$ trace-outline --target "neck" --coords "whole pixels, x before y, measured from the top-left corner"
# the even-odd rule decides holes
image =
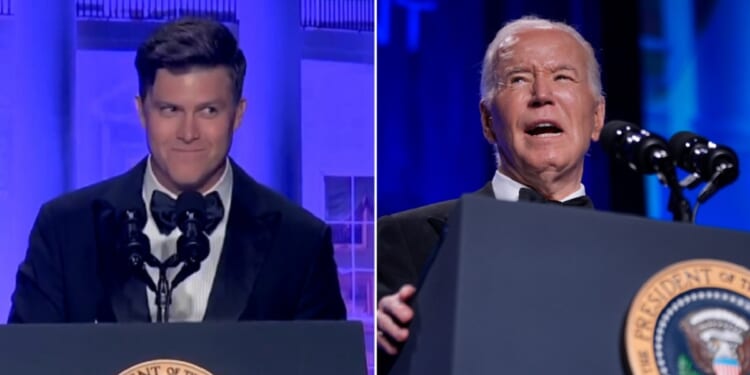
[[[535,190],[547,199],[559,201],[569,196],[578,190],[581,186],[582,172],[582,168],[577,168],[567,173],[560,173],[560,171],[544,171],[540,173],[523,174],[512,168],[505,167],[508,163],[502,163],[498,170],[510,178]]]

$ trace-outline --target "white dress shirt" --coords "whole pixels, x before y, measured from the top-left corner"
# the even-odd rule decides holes
[[[491,182],[494,195],[496,199],[507,201],[518,201],[519,192],[521,188],[526,188],[533,189],[514,180],[497,170]],[[563,202],[586,195],[584,184],[580,184],[580,188],[575,191],[560,201]]]
[[[224,216],[212,233],[208,236],[210,249],[208,256],[200,265],[200,269],[177,286],[172,292],[172,301],[169,311],[169,322],[198,322],[203,320],[224,242],[227,221],[230,212],[233,181],[233,174],[231,165],[227,159],[225,171],[217,183],[204,194],[217,191],[224,207]],[[143,231],[150,240],[151,252],[159,259],[163,261],[176,252],[176,241],[182,233],[177,227],[167,235],[160,233],[149,209],[152,194],[154,190],[158,190],[176,199],[176,195],[168,190],[156,179],[151,166],[151,158],[149,157],[145,173],[142,194],[147,213],[147,221]],[[155,302],[155,294],[147,289],[147,298],[152,322],[156,320],[157,310]],[[182,266],[167,270],[167,277],[170,283]],[[158,269],[147,267],[150,276],[157,284],[158,276]]]

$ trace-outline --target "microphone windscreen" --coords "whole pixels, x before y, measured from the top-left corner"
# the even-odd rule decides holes
[[[600,135],[600,143],[606,152],[613,154],[617,152],[616,147],[618,137],[619,137],[621,132],[629,128],[634,131],[638,129],[637,126],[628,122],[619,120],[613,120],[606,123],[603,128]]]
[[[696,143],[690,141],[692,140],[701,138],[693,133],[686,131],[680,131],[672,136],[669,142],[669,148],[672,154],[675,155],[679,158],[682,153],[687,149]]]

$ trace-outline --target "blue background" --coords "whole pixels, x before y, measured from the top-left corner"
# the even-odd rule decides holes
[[[602,78],[607,104],[607,120],[624,120],[638,124],[668,139],[677,131],[690,130],[718,143],[729,145],[739,153],[741,170],[750,150],[750,128],[745,124],[750,108],[750,74],[745,73],[750,59],[750,3],[739,0],[672,0],[629,2],[609,2],[589,0],[476,1],[440,0],[385,0],[378,3],[378,177],[378,216],[442,200],[455,198],[478,189],[491,179],[495,166],[491,148],[482,137],[478,111],[480,70],[484,51],[498,30],[508,21],[529,14],[566,22],[574,26],[592,44],[602,67]],[[598,209],[647,216],[659,220],[672,220],[672,214],[667,209],[668,192],[653,175],[643,178],[611,159],[598,144],[593,144],[585,161],[584,185]],[[745,230],[750,229],[747,177],[741,173],[739,180],[721,191],[699,209],[697,224]],[[697,191],[685,192],[693,203]]]

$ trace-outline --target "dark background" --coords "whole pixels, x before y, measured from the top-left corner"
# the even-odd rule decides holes
[[[602,69],[602,81],[607,101],[606,120],[624,120],[638,124],[667,138],[679,130],[691,130],[719,143],[733,146],[743,161],[750,138],[743,119],[750,102],[746,88],[750,87],[750,75],[744,74],[750,55],[742,45],[750,45],[750,27],[742,14],[747,14],[749,5],[738,0],[652,1],[607,2],[590,0],[464,1],[455,0],[407,1],[379,1],[378,17],[377,166],[378,216],[442,200],[455,198],[478,189],[493,177],[495,166],[492,150],[482,136],[478,110],[481,63],[486,47],[504,23],[527,14],[570,23],[592,44]],[[672,220],[666,206],[668,192],[653,176],[643,177],[614,162],[595,142],[586,160],[583,184],[598,209],[643,215],[662,220]],[[739,229],[750,229],[745,213],[750,203],[744,194],[742,174],[740,180],[722,191],[700,208],[697,223]],[[694,203],[695,192],[688,192],[688,199]]]

